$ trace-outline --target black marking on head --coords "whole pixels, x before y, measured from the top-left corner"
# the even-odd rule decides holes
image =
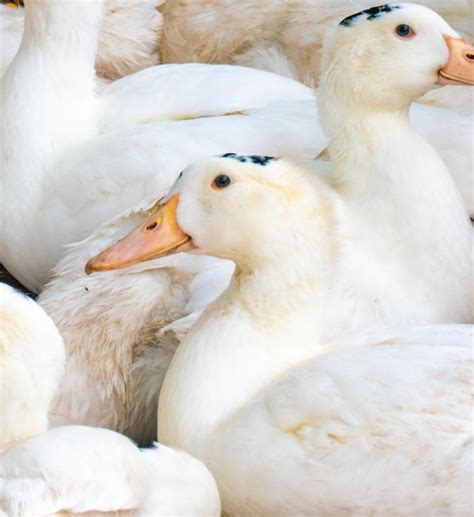
[[[247,161],[245,157],[240,155],[238,155],[235,153],[226,153],[220,156],[223,158],[229,158],[234,159],[241,162],[245,162]]]
[[[376,19],[382,16],[383,14],[391,12],[397,9],[403,8],[400,5],[386,4],[383,5],[367,9],[352,15],[346,18],[340,22],[340,25],[348,27],[352,26],[354,21],[361,16],[366,15],[366,19],[371,21]]]
[[[254,164],[258,164],[262,166],[266,166],[270,161],[278,159],[277,158],[269,156],[250,155],[249,157]]]
[[[251,163],[263,166],[265,166],[271,161],[279,159],[274,157],[269,156],[251,155],[238,155],[235,153],[227,153],[220,156],[223,158],[231,158],[243,163]]]

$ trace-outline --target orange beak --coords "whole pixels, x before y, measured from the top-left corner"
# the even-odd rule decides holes
[[[468,44],[466,40],[462,38],[456,38],[449,36],[443,36],[449,48],[449,61],[439,72],[439,77],[438,84],[443,85],[451,84],[470,85],[474,85],[474,46]]]
[[[183,251],[188,251],[195,248],[190,237],[182,231],[177,222],[176,213],[179,198],[179,194],[176,194],[165,203],[161,205],[147,218],[143,224],[119,241],[88,261],[85,267],[87,275],[93,272],[120,269],[141,262]]]

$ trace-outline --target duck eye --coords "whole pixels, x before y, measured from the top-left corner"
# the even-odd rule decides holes
[[[227,187],[231,182],[231,180],[228,176],[224,175],[218,175],[214,180],[213,182],[213,186],[220,189],[223,188]]]
[[[405,39],[414,37],[415,33],[413,29],[409,25],[405,24],[401,24],[397,26],[395,31],[398,36]]]

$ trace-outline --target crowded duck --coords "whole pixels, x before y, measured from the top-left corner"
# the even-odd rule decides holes
[[[424,7],[408,6],[403,10],[394,10],[374,21],[361,16],[352,26],[341,25],[328,49],[327,71],[323,73],[320,97],[322,121],[330,137],[329,150],[332,166],[329,175],[335,191],[343,202],[341,216],[331,225],[334,233],[340,224],[351,238],[335,264],[335,275],[326,306],[324,331],[327,339],[376,325],[429,324],[448,322],[466,323],[470,321],[471,229],[454,183],[437,153],[413,128],[407,115],[410,102],[436,85],[439,68],[456,60],[456,52],[451,58],[442,33],[455,37],[456,33],[438,16]],[[100,425],[121,431],[143,444],[152,440],[156,426],[156,405],[163,376],[179,341],[195,320],[198,313],[226,287],[232,273],[232,263],[184,254],[98,275],[85,276],[82,264],[149,216],[153,201],[147,202],[103,226],[88,239],[74,246],[59,264],[56,277],[40,296],[40,303],[53,318],[64,336],[67,352],[66,377],[54,405],[51,417],[60,425],[71,420],[77,424]],[[420,41],[402,39],[393,31],[403,21],[418,27]],[[374,37],[380,38],[378,48],[385,47],[383,63],[377,62],[377,55],[367,56],[364,50]],[[227,153],[227,167],[242,160],[265,162],[265,158]],[[374,70],[373,75],[358,72],[368,66]],[[398,78],[408,77],[408,89]],[[350,53],[358,51],[363,57],[356,59]],[[350,95],[352,90],[360,92],[357,98]],[[340,68],[329,64],[340,61]],[[266,167],[272,171],[271,160]],[[386,81],[377,80],[383,74]]]
[[[324,341],[325,305],[344,237],[331,232],[341,212],[333,192],[317,176],[278,161],[270,167],[221,158],[187,169],[145,224],[87,265],[89,269],[113,267],[187,250],[233,260],[237,266],[229,288],[206,309],[177,349],[165,378],[158,406],[158,437],[163,443],[183,449],[206,463],[217,480],[225,514],[270,515],[311,514],[316,507],[322,514],[347,513],[395,514],[466,512],[470,506],[471,459],[473,451],[471,411],[472,326],[389,327]],[[229,231],[221,232],[223,222]]]
[[[26,0],[24,8],[0,5],[1,40],[7,51],[2,58],[2,152],[0,261],[30,289],[41,293],[35,301],[0,283],[0,368],[1,374],[0,513],[13,516],[54,514],[181,515],[356,515],[468,514],[472,505],[472,266],[472,112],[463,109],[474,83],[474,49],[464,38],[470,29],[461,17],[465,0],[446,3],[428,0],[446,19],[423,5],[398,3],[373,7],[363,0],[352,6],[308,0],[253,5],[255,28],[279,19],[278,33],[248,34],[247,21],[236,16],[220,49],[233,64],[243,55],[257,68],[274,58],[278,74],[233,65],[173,64],[154,66],[120,79],[115,78],[157,60],[154,25],[164,23],[164,37],[189,24],[188,41],[198,53],[202,51],[191,29],[201,24],[201,37],[214,24],[215,38],[208,38],[208,51],[227,28],[218,24],[221,0],[199,5],[196,18],[189,20],[189,2],[139,3],[116,0]],[[463,108],[454,110],[426,105],[454,97]],[[318,44],[311,59],[297,49],[302,40]],[[285,75],[319,84],[317,92]],[[302,29],[291,44],[287,30]],[[229,14],[243,8],[226,1]],[[239,33],[243,47],[231,49]]]

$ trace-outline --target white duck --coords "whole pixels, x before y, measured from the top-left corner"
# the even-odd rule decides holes
[[[417,98],[442,83],[474,85],[474,58],[470,53],[472,48],[437,14],[425,7],[413,4],[395,4],[387,7],[375,17],[364,12],[350,18],[335,31],[326,48],[320,87],[320,120],[330,141],[328,149],[332,164],[332,179],[344,203],[350,238],[355,244],[355,254],[343,259],[342,273],[334,290],[335,299],[345,304],[345,309],[334,304],[335,312],[327,314],[336,329],[346,326],[346,314],[351,314],[356,328],[365,328],[363,321],[367,315],[369,325],[377,312],[379,321],[427,324],[436,323],[465,323],[471,321],[471,277],[472,265],[471,246],[472,230],[463,208],[459,193],[445,165],[436,151],[412,125],[408,113],[409,106]],[[353,283],[356,293],[366,290],[366,300],[347,291],[347,285]]]
[[[0,457],[0,479],[2,486],[0,497],[0,510],[10,517],[21,517],[27,515],[52,515],[61,512],[72,514],[87,512],[130,512],[136,516],[165,515],[220,516],[220,499],[214,479],[205,465],[185,453],[156,444],[152,448],[139,450],[133,442],[124,436],[106,429],[78,426],[67,426],[57,428],[17,443]]]
[[[9,271],[30,289],[37,290],[49,278],[50,270],[64,252],[63,245],[87,236],[99,225],[145,197],[168,188],[183,167],[199,157],[228,151],[289,156],[309,166],[325,147],[326,141],[317,120],[311,90],[294,81],[260,71],[236,67],[201,65],[170,65],[151,68],[127,77],[96,91],[94,68],[95,44],[102,16],[102,2],[97,0],[76,3],[30,0],[26,5],[27,27],[20,50],[2,83],[3,131],[2,219],[4,223],[1,236],[2,261]],[[460,157],[443,146],[447,159],[455,170],[463,160],[462,172],[469,175],[471,162],[466,152]],[[417,110],[420,127],[432,135],[432,124],[427,124],[425,112]],[[451,113],[444,112],[436,119],[438,123],[451,123]],[[42,33],[51,34],[50,45],[42,45]],[[470,136],[469,117],[466,128]],[[458,135],[450,135],[458,143]]]
[[[99,77],[108,80],[115,79],[154,65],[160,62],[158,43],[161,31],[162,17],[157,8],[161,4],[160,0],[105,0],[105,13],[100,33],[96,63],[96,69]],[[24,10],[16,7],[14,3],[0,5],[0,76],[1,78],[17,52],[21,42],[24,24]]]
[[[279,73],[302,81],[311,86],[319,84],[321,68],[322,49],[325,41],[335,25],[349,15],[375,6],[374,0],[340,0],[334,3],[323,0],[282,0],[261,2],[257,0],[242,0],[238,1],[218,0],[204,3],[193,0],[184,0],[177,2],[166,2],[159,8],[163,16],[163,29],[159,44],[164,63],[177,63],[193,61],[212,63],[233,63]],[[465,37],[472,40],[473,36],[472,16],[473,0],[421,0],[419,3],[436,11]],[[471,90],[447,87],[429,93],[422,101],[434,105],[472,110],[473,99]]]
[[[40,302],[52,316],[65,338],[68,356],[66,376],[51,416],[57,426],[68,422],[106,426],[127,434],[140,443],[148,443],[154,439],[156,424],[156,407],[161,381],[178,342],[193,320],[192,313],[201,310],[226,287],[232,271],[232,265],[185,254],[131,267],[123,271],[85,276],[82,266],[90,257],[121,237],[149,215],[150,202],[144,210],[140,207],[105,225],[87,240],[72,247],[57,269],[57,276],[40,297]],[[380,226],[374,227],[372,219],[367,222],[364,211],[357,208],[348,191],[340,190],[347,200],[345,219],[348,235],[360,235],[367,224],[375,234],[364,240],[343,259],[332,291],[333,303],[327,305],[327,337],[343,328],[358,330],[378,324],[457,322],[469,321],[470,230],[452,182],[433,150],[418,151],[415,145],[428,146],[413,131],[404,115],[400,115],[400,134],[408,133],[407,142],[398,141],[406,147],[393,147],[389,140],[380,143],[379,150],[383,167],[378,163],[379,155],[373,154],[356,135],[344,140],[347,162],[336,161],[340,170],[352,170],[353,163],[362,163],[361,183],[372,166],[373,189],[385,182],[375,195],[362,200],[363,207],[377,215]],[[447,61],[446,49],[439,46],[438,50],[412,49],[409,45],[404,52],[418,55],[417,62],[394,57],[402,75],[414,77],[413,69],[431,60],[431,52],[440,52],[442,62]],[[413,17],[417,24],[432,24],[431,12],[417,7],[406,7],[404,16]],[[370,22],[356,34],[359,39],[371,38],[381,27]],[[421,164],[414,158],[411,163],[403,161],[406,153],[416,156],[421,151],[427,157]],[[394,21],[387,16],[386,30],[397,48],[398,39],[392,35]],[[431,42],[442,35],[421,36],[420,46],[428,38],[427,48],[437,49]],[[338,41],[335,47],[343,56],[351,43]],[[352,67],[346,64],[345,73],[354,75],[361,60],[354,60]],[[382,138],[391,128],[377,125],[374,132]],[[340,36],[350,33],[357,28],[340,27]],[[352,107],[343,104],[349,121],[352,116]],[[385,42],[387,64],[391,41],[389,37]],[[357,170],[354,166],[354,193],[357,193]],[[379,213],[384,206],[394,208],[392,213]],[[231,167],[235,160],[224,160],[222,166]],[[434,15],[443,30],[447,30],[444,22]],[[363,271],[371,277],[364,283]],[[428,81],[436,82],[435,71]],[[375,77],[383,74],[375,67]],[[330,80],[338,70],[331,69]],[[384,151],[391,161],[382,159]],[[344,123],[341,130],[346,131],[349,125]]]
[[[97,93],[94,66],[97,40],[103,12],[103,0],[73,2],[28,0],[25,5],[25,29],[21,48],[2,80],[3,134],[3,229],[1,237],[2,261],[6,268],[28,288],[38,290],[63,252],[63,245],[85,237],[102,223],[149,195],[158,193],[169,187],[182,168],[197,157],[226,151],[231,146],[242,151],[281,152],[314,158],[325,146],[319,126],[309,127],[315,119],[312,90],[294,81],[257,70],[226,66],[188,65],[153,67],[103,87]],[[310,102],[310,107],[297,105],[283,114],[275,108],[263,113],[249,113],[227,117],[219,116],[282,101],[303,101]],[[133,179],[134,189],[128,188]],[[61,225],[53,229],[57,220]]]
[[[129,439],[110,430],[77,426],[66,426],[47,431],[48,409],[61,378],[64,364],[64,345],[56,327],[40,306],[33,301],[4,284],[0,284],[0,329],[1,343],[0,368],[2,383],[1,398],[0,453],[0,514],[9,516],[42,515],[65,511],[75,513],[91,511],[120,511],[135,510],[137,515],[220,515],[220,503],[214,480],[204,465],[186,454],[157,444],[151,449],[141,451]]]
[[[186,170],[154,216],[88,267],[129,263],[187,250],[235,261],[236,269],[229,288],[208,307],[177,350],[165,378],[159,402],[158,434],[160,441],[187,451],[204,461],[216,477],[226,515],[333,515],[342,513],[367,515],[426,514],[460,515],[469,511],[473,447],[471,389],[473,327],[461,325],[384,329],[330,342],[320,340],[325,333],[325,308],[340,258],[348,249],[343,225],[339,233],[336,222],[344,220],[344,209],[333,190],[315,176],[277,161],[266,166],[217,159]]]

